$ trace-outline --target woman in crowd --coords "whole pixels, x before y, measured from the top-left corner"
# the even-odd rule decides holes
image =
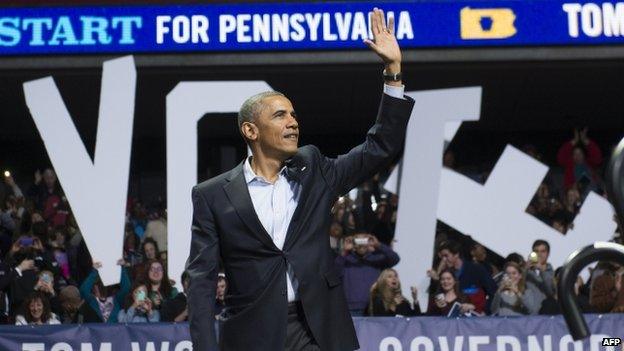
[[[51,271],[45,270],[38,273],[38,278],[37,282],[34,287],[34,290],[42,292],[46,297],[50,305],[51,311],[57,314],[61,312],[61,305],[57,296],[55,286],[55,280],[53,275]]]
[[[122,266],[120,286],[119,290],[114,294],[108,288],[104,287],[101,281],[97,270],[101,267],[101,263],[97,262],[93,263],[93,269],[84,281],[80,287],[80,292],[81,296],[85,301],[105,323],[116,323],[118,314],[131,287],[131,282],[127,270],[125,261],[119,259],[118,264]]]
[[[147,297],[148,288],[144,283],[136,282],[133,287],[132,292],[126,299],[125,308],[119,311],[118,318],[118,322],[123,323],[135,323],[156,322],[160,321],[160,312],[152,307],[154,307],[151,300]]]
[[[149,260],[159,260],[161,259],[160,255],[160,251],[157,243],[154,239],[150,238],[146,238],[143,242],[141,246],[144,260],[146,261]]]
[[[162,262],[158,260],[148,260],[145,265],[145,269],[147,273],[147,279],[146,279],[148,290],[148,296],[153,304],[153,308],[159,310],[165,300],[169,300],[175,297],[178,293],[177,289],[172,286]]]
[[[369,316],[411,316],[420,315],[421,311],[417,299],[417,292],[414,286],[411,290],[414,306],[401,294],[401,290],[400,281],[397,272],[393,269],[388,268],[382,271],[377,280],[371,287],[370,300],[367,310]]]
[[[126,227],[123,247],[124,253],[124,260],[132,266],[139,264],[142,260],[142,255],[139,249],[140,240],[138,236],[134,232],[132,227],[127,223]]]
[[[443,269],[439,275],[439,287],[436,292],[432,297],[433,301],[430,301],[427,312],[427,315],[441,316],[447,316],[450,311],[456,303],[460,305],[460,312],[465,313],[474,312],[475,306],[469,302],[468,298],[462,294],[459,289],[459,285],[452,271],[448,269]]]
[[[527,285],[524,277],[524,273],[521,267],[516,262],[508,262],[504,268],[505,274],[502,279],[499,288],[492,301],[491,306],[492,315],[507,316],[533,315],[537,314],[541,306],[537,304],[538,299],[533,284]]]
[[[45,294],[39,291],[34,291],[24,300],[23,307],[23,315],[17,315],[15,325],[32,325],[55,324],[60,324],[60,322],[55,314],[51,310],[49,301]]]

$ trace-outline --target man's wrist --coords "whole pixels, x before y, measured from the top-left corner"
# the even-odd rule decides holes
[[[401,73],[401,63],[399,62],[391,62],[385,64],[385,70],[387,74],[392,74]]]
[[[384,71],[384,75],[391,75],[400,74],[401,72],[401,66],[400,62],[393,62],[389,63],[386,63],[385,66]],[[400,87],[403,85],[401,80],[385,80],[384,83],[391,86]]]

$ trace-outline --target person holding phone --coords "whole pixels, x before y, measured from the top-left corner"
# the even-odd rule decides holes
[[[119,311],[118,318],[117,317],[119,323],[135,323],[156,322],[160,322],[160,312],[154,308],[152,301],[148,297],[148,289],[145,283],[137,282],[133,286],[131,294],[128,295],[125,308]]]
[[[550,250],[550,246],[548,242],[540,239],[535,241],[532,246],[532,250],[526,262],[527,268],[525,275],[526,283],[535,293],[535,303],[541,306],[542,302],[547,298],[553,296],[555,292],[554,277],[554,271],[552,266],[548,261]]]
[[[508,262],[504,268],[505,274],[502,279],[498,290],[493,299],[491,306],[492,315],[505,316],[511,316],[534,315],[538,314],[542,301],[538,300],[537,292],[532,284],[526,284],[522,267],[513,262]]]
[[[55,289],[55,281],[54,276],[52,272],[48,270],[45,270],[38,273],[38,278],[37,282],[34,287],[34,290],[39,291],[45,294],[49,301],[51,310],[58,315],[61,313],[62,308]]]
[[[469,302],[469,299],[460,291],[458,283],[453,272],[449,269],[443,269],[438,275],[439,279],[438,288],[431,297],[426,314],[436,316],[447,316],[450,311],[456,303],[460,303],[461,313],[475,313],[475,306]]]
[[[386,245],[381,243],[374,235],[363,233],[359,233],[353,236],[345,238],[345,243],[343,249],[343,254],[336,257],[335,262],[337,267],[343,274],[343,284],[349,310],[352,316],[363,316],[366,308],[370,300],[370,288],[377,280],[382,270],[395,266],[399,261],[399,255]]]

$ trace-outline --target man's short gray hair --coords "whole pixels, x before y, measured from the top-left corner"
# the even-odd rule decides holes
[[[262,100],[269,97],[276,96],[280,96],[285,97],[285,95],[280,92],[274,91],[267,91],[252,96],[247,99],[242,105],[239,111],[238,116],[238,122],[239,130],[244,122],[251,122],[258,116],[261,111],[262,105]]]

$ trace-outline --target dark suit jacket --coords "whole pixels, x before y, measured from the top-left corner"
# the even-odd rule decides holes
[[[220,350],[237,351],[265,350],[272,351],[283,350],[286,336],[287,315],[286,270],[289,262],[299,282],[298,292],[306,318],[315,339],[323,351],[345,351],[359,348],[352,320],[347,309],[340,273],[334,268],[334,255],[329,244],[330,211],[337,197],[347,192],[385,167],[396,158],[403,148],[407,124],[414,103],[411,98],[397,99],[384,94],[375,124],[369,131],[364,142],[343,155],[333,158],[324,157],[317,147],[309,145],[299,148],[297,154],[287,161],[287,175],[302,184],[302,193],[287,232],[283,249],[278,249],[256,215],[243,174],[243,163],[231,170],[196,186],[192,189],[193,213],[192,241],[187,266],[190,277],[189,297],[190,331],[195,351],[218,350],[215,334],[213,313],[219,257],[221,256],[228,281],[227,314],[220,327]]]

